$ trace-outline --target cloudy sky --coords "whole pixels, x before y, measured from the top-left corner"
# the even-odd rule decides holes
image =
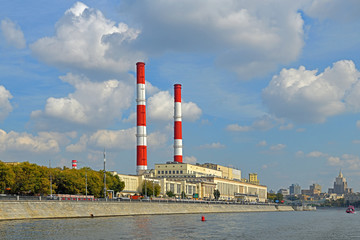
[[[349,184],[356,191],[360,191],[360,43],[360,2],[356,0],[342,1],[338,0],[268,1],[197,0],[171,1],[158,0],[144,1],[125,0],[83,1],[1,1],[0,12],[0,161],[25,161],[45,165],[70,167],[72,158],[78,160],[78,167],[88,166],[97,170],[102,168],[104,147],[107,152],[107,168],[121,173],[135,174],[136,168],[136,132],[135,70],[137,61],[146,61],[148,153],[148,168],[173,159],[173,84],[182,83],[182,93],[184,161],[192,163],[216,163],[241,169],[243,178],[253,172],[257,172],[261,183],[274,190],[298,183],[306,190],[313,182],[322,185],[324,192],[330,187],[341,169]]]

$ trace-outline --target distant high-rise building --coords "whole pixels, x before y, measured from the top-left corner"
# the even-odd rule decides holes
[[[339,175],[340,176],[336,177],[334,184],[334,188],[329,188],[328,193],[344,194],[348,193],[352,193],[352,188],[348,188],[347,186],[347,182],[345,176],[344,178],[340,169]]]
[[[289,189],[279,189],[277,193],[279,193],[283,195],[284,196],[290,195],[289,194]]]
[[[312,195],[320,195],[322,189],[320,185],[318,184],[312,184],[314,185],[310,185],[310,190]]]
[[[301,194],[301,188],[299,184],[293,184],[289,187],[290,193],[290,195],[297,195]]]

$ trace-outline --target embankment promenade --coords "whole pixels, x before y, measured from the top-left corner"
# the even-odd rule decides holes
[[[208,213],[220,213],[243,212],[259,212],[282,211],[295,211],[291,206],[277,205],[253,205],[231,204],[188,203],[146,202],[135,201],[133,202],[94,202],[60,201],[0,201],[0,220],[34,219],[61,218],[105,217],[116,216],[146,215],[177,214]]]

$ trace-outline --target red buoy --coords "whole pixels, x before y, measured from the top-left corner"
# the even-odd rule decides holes
[[[202,215],[201,221],[205,221],[205,217],[203,216]]]

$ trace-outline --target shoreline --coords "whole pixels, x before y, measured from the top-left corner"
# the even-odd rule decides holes
[[[271,212],[294,211],[293,206],[279,205],[245,205],[229,204],[187,203],[175,203],[153,202],[87,202],[65,201],[0,201],[0,220],[44,219],[82,218],[103,217],[147,215],[189,214],[204,213],[220,213],[243,212]]]

